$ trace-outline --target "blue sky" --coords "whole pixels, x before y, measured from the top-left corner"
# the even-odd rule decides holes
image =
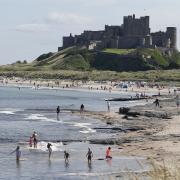
[[[31,61],[41,54],[52,51],[57,51],[57,47],[62,45],[62,36],[67,35],[71,32],[74,34],[78,34],[85,30],[99,30],[103,29],[105,24],[114,25],[121,25],[123,21],[123,16],[135,14],[138,17],[148,15],[150,16],[150,21],[151,31],[155,31],[160,30],[165,31],[167,26],[176,26],[178,29],[178,47],[180,50],[180,22],[179,18],[180,12],[179,13],[180,1],[178,0],[0,0],[0,20],[1,24],[0,29],[0,50],[1,54],[0,59],[0,64],[6,64],[14,62],[18,60],[26,60]]]

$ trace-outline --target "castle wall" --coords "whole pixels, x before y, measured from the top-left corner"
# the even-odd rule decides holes
[[[128,37],[120,37],[119,40],[119,44],[118,42],[119,46],[118,48],[122,49],[137,48],[139,46],[140,42],[139,40],[141,39],[138,37],[134,37],[130,36]]]
[[[98,41],[102,39],[104,34],[104,31],[84,31],[84,33],[80,35],[85,39],[90,40],[94,40]]]
[[[120,26],[111,26],[105,25],[105,36],[108,37],[112,37],[123,36],[123,28]]]
[[[151,32],[152,40],[152,44],[158,46],[159,47],[163,47],[163,42],[166,38],[166,36],[165,32],[158,31],[160,32],[152,33]]]

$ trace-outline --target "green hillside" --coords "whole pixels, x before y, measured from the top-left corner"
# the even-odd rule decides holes
[[[42,71],[65,70],[79,70],[83,71],[100,70],[107,70],[120,72],[127,71],[140,71],[155,70],[172,69],[176,69],[180,68],[180,52],[176,51],[170,54],[172,55],[163,54],[160,50],[156,49],[144,49],[146,48],[138,49],[105,49],[101,51],[88,51],[87,48],[81,47],[82,48],[76,47],[71,47],[55,53],[49,53],[40,55],[37,59],[30,63],[20,62],[19,61],[10,65],[2,66],[0,67],[0,71]]]

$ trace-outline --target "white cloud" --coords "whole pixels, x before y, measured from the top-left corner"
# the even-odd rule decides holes
[[[15,27],[15,30],[18,31],[25,32],[38,33],[50,31],[57,29],[60,25],[62,30],[74,26],[78,27],[82,25],[85,25],[92,24],[92,19],[87,17],[81,16],[77,14],[69,13],[63,13],[55,12],[51,12],[45,17],[32,23],[22,24],[19,25]],[[63,24],[63,29],[62,27]]]
[[[31,24],[23,24],[19,25],[15,28],[17,31],[26,32],[30,32],[34,33],[39,32],[45,32],[49,30],[47,29],[49,29],[47,24],[33,23],[29,23]]]
[[[69,13],[65,13],[53,12],[49,14],[48,15],[46,19],[47,23],[55,23],[62,24],[60,23],[67,24],[86,24],[92,22],[92,19],[88,17],[81,16],[77,14]]]

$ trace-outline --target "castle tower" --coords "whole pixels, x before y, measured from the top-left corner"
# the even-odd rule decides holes
[[[166,35],[168,39],[169,38],[171,43],[170,46],[170,48],[177,49],[177,31],[176,27],[167,27]]]
[[[73,46],[75,42],[75,38],[73,37],[71,33],[70,32],[70,36],[64,37],[63,38],[63,47],[65,48]]]
[[[149,34],[150,34],[149,21],[149,16],[142,17],[138,18],[135,17],[135,15],[131,16],[125,16],[124,19],[123,24],[124,30],[124,34],[127,36],[145,36]]]

